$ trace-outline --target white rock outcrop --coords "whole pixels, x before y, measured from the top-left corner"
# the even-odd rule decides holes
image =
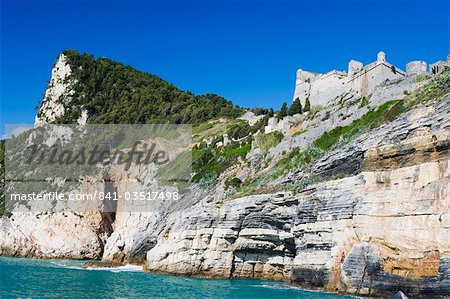
[[[38,113],[35,119],[35,126],[39,126],[53,121],[64,114],[65,110],[64,106],[70,102],[70,97],[74,94],[73,85],[75,82],[71,77],[72,72],[71,67],[67,60],[67,58],[64,54],[60,54],[52,70],[52,74]]]

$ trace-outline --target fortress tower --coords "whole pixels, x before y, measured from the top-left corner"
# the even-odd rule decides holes
[[[348,78],[354,78],[358,73],[362,71],[363,67],[363,63],[354,60],[350,60],[350,61],[348,65]]]
[[[377,54],[377,63],[386,63],[386,56],[385,52],[381,51]]]
[[[406,66],[406,72],[407,76],[412,76],[421,75],[427,73],[427,63],[424,61],[411,61],[413,62],[409,62]]]
[[[446,70],[450,70],[450,55],[447,56],[447,61],[438,61],[430,65],[430,72],[432,75],[436,75]]]

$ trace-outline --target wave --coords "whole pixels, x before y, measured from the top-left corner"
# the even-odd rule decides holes
[[[75,266],[69,265],[65,263],[57,261],[50,261],[50,264],[52,264],[58,267],[60,267],[68,269],[84,269],[80,266]]]
[[[52,261],[51,263],[56,266],[68,269],[80,270],[99,271],[108,271],[116,273],[121,272],[143,272],[142,266],[132,265],[127,265],[116,267],[90,267],[84,268],[80,265],[81,266],[76,266],[65,264],[60,262],[56,262]]]
[[[295,290],[304,291],[304,290],[298,287],[287,284],[257,284],[259,285],[255,285],[255,287],[261,287],[263,288],[278,289]]]
[[[132,265],[123,265],[125,266],[113,267],[101,267],[91,268],[92,267],[84,268],[82,269],[86,270],[92,270],[105,271],[116,272],[114,273],[121,272],[143,272],[142,266]]]

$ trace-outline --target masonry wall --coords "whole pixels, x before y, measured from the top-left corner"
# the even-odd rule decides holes
[[[346,89],[346,74],[334,71],[329,73],[317,76],[318,75],[314,76],[310,82],[305,82],[304,77],[297,77],[296,92],[295,90],[294,99],[298,97],[303,105],[308,96],[312,105],[327,105],[327,103],[336,99],[336,97],[343,93]]]
[[[303,104],[310,91],[311,84],[309,83],[317,79],[321,75],[314,73],[310,72],[299,69],[296,74],[296,85],[294,95],[294,99],[298,97],[302,103]]]
[[[391,81],[400,79],[404,78],[404,73],[400,70],[396,69],[395,73],[389,64],[381,63],[374,63],[367,66],[358,77],[356,75],[354,79],[350,79],[348,83],[349,91],[354,92],[356,96],[363,97],[367,97],[371,95],[375,89],[375,87],[387,81]]]
[[[377,60],[365,66],[360,62],[353,60],[349,61],[348,73],[338,71],[334,70],[325,74],[320,74],[301,70],[297,70],[296,85],[293,100],[298,97],[303,105],[307,97],[312,105],[320,105],[325,106],[342,99],[346,100],[354,97],[359,98],[376,96],[376,93],[383,89],[389,88],[389,82],[398,84],[402,79],[416,75],[429,73],[426,61],[413,61],[407,64],[407,69],[406,73],[386,61],[386,54],[382,51],[377,54]],[[447,69],[450,69],[450,55],[448,55],[446,61],[438,61],[429,65],[429,71],[437,74]],[[404,90],[408,90],[413,87],[414,82],[409,82]]]

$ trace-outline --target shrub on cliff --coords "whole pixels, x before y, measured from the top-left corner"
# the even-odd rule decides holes
[[[204,182],[213,183],[218,176],[228,168],[243,159],[251,149],[251,138],[247,137],[242,143],[238,142],[233,142],[224,147],[218,148],[213,148],[209,147],[205,149],[192,151],[192,170],[195,174],[193,178],[193,182],[207,184]]]
[[[426,101],[434,99],[439,99],[444,95],[450,92],[450,71],[445,71],[440,74],[433,80],[427,84],[411,97],[409,105],[414,106]]]
[[[248,124],[247,122],[239,122],[241,123],[234,124],[227,132],[229,138],[232,139],[239,139],[249,135],[251,128]]]
[[[288,115],[292,116],[296,114],[301,114],[302,112],[302,107],[299,98],[297,97],[289,108],[288,111]]]
[[[381,125],[383,123],[392,121],[402,113],[406,111],[406,108],[401,100],[394,100],[385,103],[377,108],[376,110],[370,111],[365,114],[361,118],[354,121],[349,125],[336,127],[328,132],[326,132],[312,143],[313,146],[325,151],[332,149],[334,147],[340,143],[345,143],[366,132]]]
[[[305,101],[305,104],[303,110],[305,112],[307,112],[311,110],[311,106],[308,96]]]
[[[231,187],[238,188],[241,186],[242,182],[239,178],[235,177],[231,178],[227,178],[224,185],[225,189],[226,190]]]
[[[6,211],[5,204],[5,173],[4,146],[4,140],[0,140],[0,216],[4,215],[8,216],[10,214]]]
[[[283,102],[281,107],[277,114],[277,118],[280,119],[281,119],[286,116],[287,116],[287,103],[285,102]]]
[[[261,134],[257,136],[256,135],[255,142],[256,146],[262,150],[264,152],[266,152],[271,148],[277,145],[282,140],[284,136],[281,132],[276,131],[266,134]]]

